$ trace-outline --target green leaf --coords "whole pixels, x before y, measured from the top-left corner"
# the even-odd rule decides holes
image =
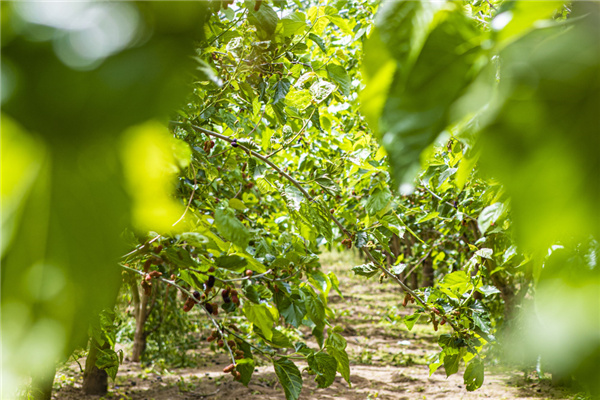
[[[370,263],[364,264],[356,266],[353,267],[352,270],[355,274],[367,277],[371,277],[379,272],[379,270],[372,262]]]
[[[392,83],[387,93],[379,89],[378,94],[386,97],[383,110],[377,113],[381,118],[377,129],[386,134],[382,141],[388,153],[393,175],[398,182],[411,182],[420,167],[420,155],[450,123],[450,108],[475,78],[483,64],[478,62],[483,52],[479,46],[481,36],[473,21],[465,16],[458,5],[446,7],[444,3],[403,1],[384,3],[377,26],[381,31],[380,37],[398,63]],[[380,85],[369,80],[366,85]],[[379,57],[379,53],[367,57]],[[468,49],[464,43],[469,43]],[[380,104],[380,98],[375,101]]]
[[[245,358],[236,361],[236,369],[241,375],[240,382],[247,387],[255,368],[255,364],[253,359],[249,358]]]
[[[243,202],[246,204],[253,205],[258,203],[258,199],[256,197],[253,193],[243,193],[242,198]]]
[[[463,158],[460,162],[458,169],[455,176],[455,183],[458,189],[461,190],[463,189],[477,162],[479,157],[478,153],[477,155],[471,158],[467,158],[463,157]]]
[[[333,233],[330,221],[330,215],[325,203],[321,201],[310,203],[310,204],[306,202],[302,203],[300,213],[310,224],[310,228],[316,230],[320,236],[321,234],[330,244],[333,240]]]
[[[291,86],[291,82],[286,78],[280,80],[276,83],[274,93],[273,100],[273,104],[277,104],[280,101],[285,99],[289,91]]]
[[[349,359],[346,350],[347,345],[346,341],[342,336],[335,332],[330,329],[328,331],[328,337],[325,342],[325,346],[329,355],[336,359],[337,363],[337,370],[341,375],[348,383],[351,387],[350,376]]]
[[[333,81],[337,83],[345,96],[349,96],[351,87],[351,80],[348,74],[345,69],[341,66],[337,64],[329,63],[327,65],[327,69],[328,75]]]
[[[497,221],[504,213],[506,209],[503,203],[497,202],[483,209],[479,216],[477,221],[480,232],[484,235],[491,225]]]
[[[255,12],[252,8],[249,11],[248,21],[255,26],[264,33],[263,38],[266,38],[272,36],[276,29],[279,18],[276,12],[267,4],[262,4],[259,10]]]
[[[318,384],[317,388],[325,388],[330,386],[333,382],[336,376],[337,360],[332,356],[322,352],[314,354],[310,354],[307,358],[308,365],[316,374],[315,380]]]
[[[272,329],[272,336],[269,340],[263,335],[261,329],[254,325],[254,331],[257,335],[261,337],[272,346],[276,348],[293,348],[294,346],[288,337],[277,329]]]
[[[306,15],[302,12],[299,11],[292,13],[281,19],[281,23],[283,28],[283,36],[287,37],[292,36],[303,31],[306,26]]]
[[[224,237],[244,249],[247,247],[250,239],[250,234],[247,229],[235,216],[231,209],[227,208],[228,209],[217,209],[215,212],[215,223],[218,230]]]
[[[371,195],[367,201],[365,208],[369,215],[374,215],[385,209],[390,202],[392,197],[390,190],[386,187],[384,190],[376,189]]]
[[[324,347],[323,346],[324,336],[324,331],[322,326],[319,326],[315,325],[312,330],[312,334],[315,338],[320,348]]]
[[[458,372],[459,365],[460,361],[460,355],[458,354],[450,354],[445,356],[444,361],[444,367],[447,377],[457,372]]]
[[[585,241],[588,236],[600,237],[600,226],[596,217],[600,200],[598,188],[597,135],[600,83],[597,78],[600,65],[600,55],[597,50],[598,7],[587,8],[585,3],[574,2],[581,19],[569,18],[561,23],[546,23],[529,32],[503,49],[499,56],[503,60],[498,71],[502,77],[496,91],[503,94],[492,104],[494,109],[480,134],[481,157],[479,161],[482,171],[498,180],[503,186],[511,200],[511,217],[514,223],[514,236],[522,249],[541,254],[557,242]],[[558,73],[568,60],[569,68]]]
[[[461,296],[468,290],[471,283],[469,275],[464,271],[455,271],[445,276],[439,284],[440,288],[446,293],[456,298]]]
[[[302,89],[300,90],[293,87],[287,94],[285,98],[285,103],[290,107],[294,107],[301,111],[305,110],[312,102],[312,97],[310,92],[306,89]]]
[[[221,256],[215,259],[215,265],[220,268],[222,268],[236,272],[242,272],[245,268],[247,264],[247,260],[239,255],[231,255],[227,256]]]
[[[309,278],[310,283],[321,291],[326,299],[328,294],[331,287],[331,283],[326,275],[320,270],[315,271],[310,273]]]
[[[284,390],[285,394],[287,400],[297,400],[300,395],[302,387],[302,377],[300,372],[296,365],[290,360],[286,358],[281,358],[273,361],[275,372]]]
[[[361,110],[371,128],[375,133],[380,135],[379,125],[380,119],[395,73],[397,64],[387,47],[381,39],[379,29],[375,28],[364,45],[364,53],[362,66],[362,70],[365,86],[360,93]]]
[[[482,258],[488,259],[492,259],[493,254],[493,250],[488,248],[482,248],[475,252],[475,256],[476,255]]]
[[[481,387],[484,381],[484,366],[480,359],[475,358],[468,364],[463,375],[465,384],[468,391],[473,391]]]
[[[400,275],[407,268],[408,264],[402,263],[399,264],[392,267],[392,272],[396,275]]]
[[[323,81],[317,81],[312,84],[309,90],[313,101],[318,104],[322,102],[330,96],[336,88],[336,86],[326,81],[322,80]]]
[[[480,317],[478,314],[474,313],[473,316],[473,321],[476,327],[478,327],[485,335],[490,334],[491,330],[491,328],[490,324]]]
[[[439,212],[435,211],[433,212],[431,212],[417,220],[417,223],[420,223],[425,222],[438,217],[439,216]]]
[[[477,288],[477,290],[486,296],[488,296],[492,294],[500,293],[500,289],[499,291],[496,287],[488,285],[487,285]]]
[[[323,188],[332,192],[335,194],[340,193],[341,191],[340,187],[332,180],[330,176],[326,175],[321,175],[314,179],[316,183]]]
[[[303,319],[306,314],[306,308],[303,301],[300,299],[296,299],[288,296],[281,291],[278,291],[276,297],[278,309],[280,313],[284,318],[286,322],[297,328],[299,327]]]
[[[380,223],[388,229],[401,238],[403,238],[407,228],[404,224],[394,213],[390,215],[386,215],[380,218]]]
[[[505,45],[509,42],[515,41],[529,31],[534,29],[535,25],[540,23],[540,20],[549,19],[555,14],[558,9],[564,5],[565,1],[545,1],[541,2],[517,1],[512,1],[500,8],[500,9],[490,24],[495,34],[496,41]]]
[[[97,367],[106,371],[113,381],[116,377],[118,371],[119,361],[119,356],[114,350],[110,349],[97,349],[98,353],[96,364]]]
[[[283,193],[287,204],[290,208],[296,211],[299,211],[301,205],[305,199],[304,195],[296,186],[292,185],[287,185],[285,188]]]
[[[323,39],[313,33],[309,33],[308,38],[312,40],[313,42],[317,44],[320,49],[321,49],[323,53],[327,54],[327,50],[324,43]]]
[[[190,245],[196,247],[201,247],[204,245],[208,244],[209,240],[207,237],[199,233],[195,232],[185,232],[179,235],[181,240],[186,242]]]
[[[429,363],[429,376],[433,375],[434,372],[442,365],[443,365],[443,361],[445,356],[445,352],[442,350],[437,356],[435,360]]]
[[[242,290],[247,299],[257,304],[261,304],[263,299],[264,300],[272,298],[272,293],[269,289],[264,286],[260,285],[246,285]]]
[[[368,242],[368,237],[366,232],[357,232],[356,234],[355,245],[357,248],[361,248],[365,246]]]
[[[233,198],[229,200],[228,203],[230,207],[239,211],[244,211],[248,208],[247,207],[241,200],[234,198]]]
[[[321,329],[325,326],[325,309],[323,303],[319,297],[310,286],[306,285],[301,287],[300,293],[304,301],[305,306],[309,317],[315,325]]]
[[[420,313],[415,313],[407,316],[403,319],[406,326],[409,331],[413,328],[416,322],[417,322],[421,315]]]
[[[267,340],[271,340],[273,336],[272,326],[275,321],[272,314],[266,305],[262,304],[256,304],[249,302],[244,303],[243,311],[249,321],[255,325],[259,328],[262,334]]]
[[[348,24],[348,20],[344,19],[338,15],[328,14],[328,20],[337,26],[338,26],[343,33],[350,35],[354,34],[353,33]]]
[[[339,288],[339,281],[337,277],[333,271],[330,271],[327,275],[327,276],[329,279],[333,288],[340,296],[343,300],[344,297],[342,293]]]

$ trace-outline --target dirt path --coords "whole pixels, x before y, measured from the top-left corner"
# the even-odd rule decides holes
[[[467,392],[462,381],[462,372],[446,378],[442,368],[430,377],[426,359],[436,352],[437,333],[426,326],[417,324],[410,333],[399,319],[409,311],[395,307],[401,298],[397,286],[386,282],[379,284],[376,277],[369,280],[354,276],[350,269],[356,261],[347,253],[343,255],[326,254],[322,260],[326,271],[333,270],[339,278],[342,293],[349,293],[343,299],[337,295],[330,295],[330,304],[336,311],[335,325],[343,326],[350,358],[352,389],[339,375],[332,386],[326,389],[317,389],[313,377],[303,374],[304,386],[300,399],[388,399],[405,400],[430,399],[568,399],[566,393],[551,386],[548,380],[525,380],[522,371],[486,371],[484,386],[474,392]],[[211,355],[194,369],[174,369],[163,371],[142,368],[138,365],[126,362],[120,369],[116,381],[110,384],[110,393],[105,398],[141,400],[194,399],[226,399],[230,400],[271,399],[285,400],[285,396],[271,366],[258,366],[249,387],[245,387],[220,371],[229,363],[225,355]],[[57,374],[55,399],[73,400],[98,397],[81,395],[81,377],[77,363],[64,368]]]

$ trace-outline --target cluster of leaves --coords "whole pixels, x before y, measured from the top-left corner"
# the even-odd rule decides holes
[[[443,364],[448,375],[457,372],[459,361],[470,362],[465,378],[470,391],[483,382],[483,364],[479,355],[484,345],[494,340],[493,325],[502,320],[502,298],[495,295],[524,279],[523,258],[504,254],[510,242],[507,232],[510,226],[501,188],[471,177],[474,161],[465,156],[471,149],[455,138],[433,150],[415,193],[399,196],[391,183],[385,151],[375,146],[357,108],[359,39],[369,30],[370,7],[348,4],[340,11],[331,6],[290,11],[281,20],[267,3],[255,11],[250,3],[219,11],[228,17],[209,25],[208,45],[198,50],[197,62],[202,75],[174,127],[174,134],[191,145],[192,161],[179,180],[178,193],[187,204],[189,231],[163,242],[159,267],[164,275],[174,273],[187,289],[205,289],[200,302],[213,315],[215,294],[238,290],[243,305],[224,301],[221,307],[225,312],[241,311],[251,326],[245,337],[271,347],[287,349],[306,358],[321,387],[325,366],[314,364],[314,353],[286,338],[286,326],[309,325],[322,351],[319,357],[337,361],[337,370],[348,380],[347,357],[342,348],[339,358],[323,336],[327,320],[327,296],[331,288],[337,289],[336,277],[319,272],[317,252],[320,244],[354,246],[370,253],[370,263],[353,268],[357,274],[371,276],[380,273],[404,281],[412,274],[414,290],[419,288],[419,273],[426,289],[408,292],[417,297],[423,308],[405,319],[409,330],[423,314],[435,325],[449,323],[455,330],[453,336],[439,339],[442,350],[432,364],[431,373]],[[143,251],[128,260],[140,265],[148,260]],[[389,248],[395,238],[400,240],[399,248]],[[273,329],[281,315],[285,325]],[[233,331],[223,322],[223,330],[233,336]],[[242,383],[250,380],[242,372]]]
[[[315,354],[332,364],[348,380],[347,358],[342,345],[335,350],[325,339],[328,292],[337,288],[335,276],[318,271],[318,245],[339,243],[369,252],[371,262],[354,268],[355,273],[369,277],[378,273],[404,282],[412,273],[413,287],[407,298],[417,298],[423,307],[404,320],[409,330],[422,315],[434,325],[449,323],[455,331],[440,338],[441,351],[431,365],[431,373],[443,364],[448,375],[457,372],[460,360],[468,364],[464,377],[469,391],[478,388],[483,382],[482,346],[494,341],[495,327],[509,311],[501,303],[514,302],[514,288],[520,285],[526,292],[530,276],[523,267],[528,260],[517,254],[509,237],[510,222],[502,188],[471,175],[474,164],[471,145],[455,131],[455,137],[431,150],[424,170],[419,176],[416,192],[399,196],[388,173],[386,152],[375,146],[356,106],[359,46],[355,44],[368,30],[369,9],[349,4],[341,11],[329,6],[288,12],[282,19],[267,3],[255,10],[249,2],[218,11],[228,17],[209,25],[208,44],[199,50],[197,61],[202,75],[173,129],[176,136],[191,145],[192,161],[179,180],[178,193],[187,205],[189,231],[170,238],[160,253],[159,268],[164,275],[174,273],[186,289],[204,291],[199,301],[209,314],[214,314],[216,293],[239,292],[242,302],[223,301],[221,308],[227,313],[240,311],[251,325],[244,338],[264,354],[275,356],[274,347],[292,350],[287,355],[305,357],[320,386],[332,384],[324,378],[327,362],[315,364]],[[298,328],[303,324],[311,328],[322,352],[313,353],[302,343],[292,344],[285,326]],[[461,9],[450,6],[441,9],[453,24],[465,17]],[[493,8],[488,4],[471,7],[472,14],[484,14],[488,21]],[[143,245],[130,261],[140,265],[148,261]],[[415,18],[429,6],[411,2],[409,15]],[[225,320],[220,323],[229,340],[239,338]],[[296,396],[293,382],[282,382],[288,396]],[[398,171],[397,159],[410,160],[391,150],[391,163]],[[421,102],[439,100],[431,93],[420,92]],[[472,35],[487,27],[469,23]],[[431,128],[428,141],[437,136],[438,128]],[[398,15],[402,13],[385,9],[381,15]],[[423,52],[440,50],[435,42]],[[251,378],[242,371],[241,381],[245,383]],[[384,112],[385,118],[396,118],[392,111]],[[420,102],[411,98],[409,107],[416,107]],[[396,237],[401,245],[389,247]],[[423,76],[411,84],[427,81]],[[295,364],[284,357],[289,368]]]
[[[475,256],[462,266],[465,271],[455,271],[445,276],[431,293],[435,302],[453,310],[452,296],[474,305],[468,321],[457,321],[483,338],[489,337],[488,325],[472,293],[493,284],[504,302],[504,319],[510,317],[514,307],[532,286],[541,294],[561,280],[567,287],[572,284],[570,272],[559,278],[545,273],[546,254],[551,246],[565,247],[576,253],[599,234],[597,224],[589,224],[594,204],[598,199],[598,191],[587,184],[593,180],[595,156],[589,152],[590,145],[597,142],[597,128],[591,108],[598,107],[597,76],[600,59],[597,44],[585,39],[597,33],[599,6],[579,3],[510,1],[506,2],[477,1],[463,5],[456,3],[406,2],[385,3],[379,13],[377,27],[365,45],[364,75],[366,87],[362,93],[363,111],[388,153],[392,173],[401,189],[410,185],[423,164],[428,170],[418,178],[433,196],[432,189],[443,191],[438,199],[454,206],[461,204],[461,197],[471,192],[484,208],[473,208],[478,227]],[[559,353],[549,343],[535,345],[537,334],[523,323],[525,340],[535,351],[525,350],[528,345],[516,347],[533,358],[541,354],[564,374],[587,369],[581,366],[574,369],[556,367],[567,361],[573,365],[589,365],[589,357],[596,360],[598,341],[589,339],[585,358]],[[445,348],[431,368],[444,364],[447,373],[456,372],[458,359],[470,360],[478,347],[460,337],[442,338],[439,343]],[[435,141],[448,135],[462,144],[461,163],[436,161],[430,157]],[[489,179],[479,193],[476,184],[469,188],[467,179],[477,162],[486,176],[499,180],[505,195]],[[465,380],[471,389],[482,383],[481,363],[474,359],[465,371]],[[584,276],[591,270],[597,275],[595,256],[575,263]],[[583,315],[576,323],[567,311],[556,318],[582,328],[589,326]],[[532,319],[540,318],[560,332],[548,316],[530,310],[527,316]],[[458,192],[445,193],[444,182],[452,175]],[[427,218],[439,218],[445,211],[438,208],[428,208]],[[583,383],[598,388],[585,373],[579,373]],[[429,184],[436,168],[441,168],[437,183]],[[512,226],[515,242],[501,232]],[[583,286],[597,289],[597,277]],[[475,274],[466,274],[472,265],[480,266]],[[580,309],[592,312],[598,307],[581,305]],[[539,309],[547,309],[540,294]],[[515,226],[506,217],[509,207]],[[574,328],[568,336],[580,336]],[[567,68],[558,68],[568,58]]]
[[[166,276],[188,299],[179,303],[199,304],[201,314],[193,313],[193,317],[207,316],[218,329],[217,347],[230,352],[234,369],[225,372],[240,372],[240,382],[247,384],[254,369],[254,356],[258,354],[271,360],[288,398],[298,398],[303,377],[292,359],[305,360],[319,387],[331,386],[337,370],[348,382],[350,374],[345,340],[329,322],[332,312],[327,305],[329,290],[337,290],[337,277],[319,271],[318,254],[320,245],[336,243],[355,220],[350,207],[338,208],[344,194],[342,187],[352,187],[384,170],[380,155],[375,162],[376,146],[356,110],[360,40],[365,37],[374,9],[368,5],[349,3],[339,9],[331,5],[292,9],[287,5],[283,18],[268,4],[233,3],[225,9],[214,8],[216,13],[207,25],[207,43],[199,46],[197,60],[200,77],[194,84],[188,102],[172,125],[175,136],[188,144],[191,150],[191,162],[182,171],[177,184],[177,194],[187,206],[180,233],[149,237],[123,260],[127,267],[141,273],[161,272],[159,279],[151,279],[150,295]],[[314,351],[301,341],[297,329],[309,328],[320,347]],[[233,355],[229,342],[235,343],[245,353]],[[233,323],[240,314],[247,323]],[[339,225],[334,225],[332,214],[337,216]]]

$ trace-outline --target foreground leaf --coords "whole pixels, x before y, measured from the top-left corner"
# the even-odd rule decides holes
[[[308,365],[317,375],[315,380],[318,384],[317,388],[325,388],[330,386],[333,382],[335,378],[337,366],[337,362],[335,358],[330,355],[320,352],[318,353],[309,355],[307,358]]]
[[[296,400],[299,398],[303,383],[301,373],[295,364],[290,360],[286,358],[281,358],[278,360],[273,360],[275,372],[284,390],[285,394],[287,400]]]
[[[473,391],[477,389],[482,386],[484,379],[484,367],[482,362],[477,357],[470,362],[465,370],[464,375],[464,382],[468,391]]]

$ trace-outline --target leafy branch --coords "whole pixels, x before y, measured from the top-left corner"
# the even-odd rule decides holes
[[[195,130],[204,134],[215,137],[235,145],[248,154],[264,162],[293,184],[310,202],[314,203],[315,199],[307,192],[299,182],[266,157],[261,154],[242,145],[236,142],[230,137],[198,126],[183,122],[172,121],[174,124],[191,127]],[[435,313],[434,309],[427,304],[418,294],[409,287],[397,276],[376,260],[367,247],[361,247],[368,259],[381,271],[386,275],[391,278],[417,301],[426,310],[431,313]],[[336,224],[346,237],[352,239],[352,236],[332,213],[328,212],[329,218]],[[461,331],[452,321],[447,322],[457,331]]]

